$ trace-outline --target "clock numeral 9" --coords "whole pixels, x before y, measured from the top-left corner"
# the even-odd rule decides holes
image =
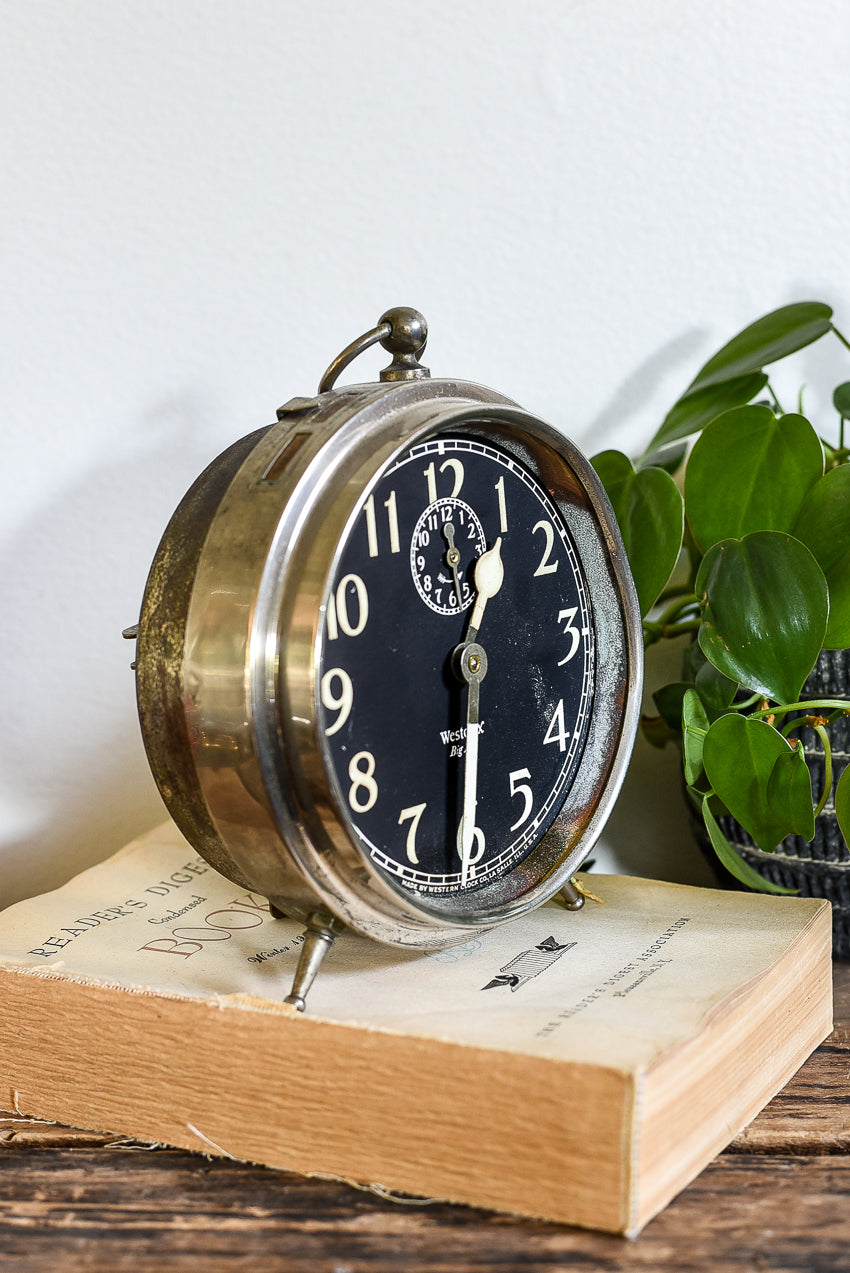
[[[321,679],[321,701],[324,707],[331,711],[339,710],[339,714],[335,722],[325,732],[328,737],[337,733],[343,726],[349,717],[353,703],[353,685],[347,672],[341,668],[335,668],[326,672]],[[340,688],[338,695],[334,691],[333,684],[334,680],[339,680]]]
[[[399,816],[398,825],[402,825],[406,820],[411,822],[406,841],[406,849],[408,860],[414,864],[418,864],[418,859],[415,842],[417,829],[422,815],[426,808],[426,804],[422,803],[402,810]]]
[[[374,806],[378,797],[378,787],[374,778],[375,764],[374,756],[369,751],[362,751],[355,754],[349,763],[348,772],[352,784],[350,788],[348,797],[351,808],[358,813],[366,813]],[[365,792],[365,796],[360,794],[361,790]]]
[[[330,640],[338,639],[340,631],[347,636],[353,637],[359,635],[365,628],[369,614],[369,605],[367,589],[362,579],[357,574],[347,574],[340,581],[335,591],[330,593],[327,610],[327,633]],[[350,601],[356,601],[356,622],[353,618],[349,607]],[[353,588],[353,594],[349,594],[349,588]]]

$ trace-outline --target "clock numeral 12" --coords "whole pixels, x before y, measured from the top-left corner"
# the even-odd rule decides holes
[[[460,460],[453,458],[449,458],[442,463],[439,470],[442,474],[448,467],[452,470],[454,477],[454,483],[449,498],[456,498],[459,494],[464,481],[464,467]],[[435,464],[433,460],[423,472],[427,482],[428,504],[434,503],[438,498],[436,487]]]

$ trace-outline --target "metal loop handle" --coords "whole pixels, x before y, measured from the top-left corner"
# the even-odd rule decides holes
[[[430,377],[430,371],[419,363],[418,357],[425,348],[428,331],[426,319],[417,311],[407,307],[397,307],[384,312],[377,326],[350,343],[333,361],[323,375],[319,384],[318,393],[322,394],[331,390],[342,371],[361,353],[378,342],[394,356],[391,364],[380,372],[381,381],[395,381]]]

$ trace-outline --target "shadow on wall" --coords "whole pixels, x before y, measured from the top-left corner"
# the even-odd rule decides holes
[[[5,727],[0,736],[0,906],[56,886],[103,857],[167,816],[147,767],[136,714],[132,643],[122,639],[122,630],[136,621],[149,565],[169,516],[192,481],[229,439],[218,444],[204,424],[202,405],[189,395],[152,411],[131,439],[126,455],[87,473],[35,511],[0,557],[4,591],[3,656],[0,660],[0,701],[4,706]]]

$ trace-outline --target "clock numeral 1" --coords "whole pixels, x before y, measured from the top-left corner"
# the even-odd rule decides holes
[[[347,574],[340,581],[335,591],[330,593],[327,610],[327,632],[329,640],[337,640],[341,631],[348,636],[358,636],[364,629],[368,620],[369,610],[368,593],[363,581],[357,574]],[[353,599],[357,601],[357,620],[353,623],[349,607],[349,585],[354,589]]]
[[[324,707],[330,711],[339,710],[339,715],[334,723],[325,732],[328,737],[333,735],[341,729],[349,717],[353,703],[353,686],[349,675],[343,668],[334,668],[326,672],[321,679],[321,701]],[[339,680],[340,690],[338,694],[334,693],[333,684],[334,680]]]
[[[448,498],[456,498],[459,494],[464,481],[464,468],[462,462],[455,458],[449,458],[440,465],[440,473],[444,472],[447,468],[452,470],[454,477],[453,488]],[[433,460],[423,472],[427,483],[427,496],[428,504],[435,503],[438,497],[436,486],[435,464]]]
[[[383,506],[387,511],[390,553],[396,553],[400,552],[400,544],[397,509],[397,497],[394,489],[385,501]],[[379,546],[375,508],[374,495],[370,495],[364,506],[366,521],[368,552],[370,557],[377,557],[379,553]]]
[[[543,530],[545,541],[543,555],[539,564],[534,573],[534,577],[555,573],[558,567],[558,561],[549,561],[554,544],[554,532],[550,522],[541,519],[534,525],[532,533],[536,534],[537,530]]]
[[[564,711],[564,700],[560,699],[549,724],[544,740],[544,744],[558,742],[560,752],[566,751],[566,742],[570,735],[565,726]]]
[[[406,820],[411,822],[406,841],[406,849],[408,860],[414,864],[418,864],[418,858],[415,844],[416,834],[420,819],[426,808],[426,804],[422,803],[402,810],[399,816],[398,825],[402,825]]]
[[[362,751],[355,754],[349,763],[348,772],[351,784],[348,797],[350,806],[358,813],[366,813],[374,806],[378,797],[378,786],[374,778],[375,766],[374,756],[369,751]],[[361,790],[365,792],[365,796],[360,794]]]
[[[504,482],[504,475],[502,475],[494,486],[498,496],[500,524],[500,530],[503,534],[507,532],[508,528]]]

